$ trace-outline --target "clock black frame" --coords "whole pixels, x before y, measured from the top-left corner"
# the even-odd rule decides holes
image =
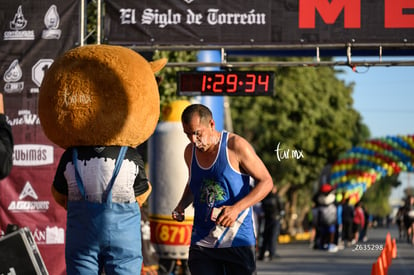
[[[177,73],[177,94],[180,96],[202,96],[206,95],[213,96],[274,96],[274,89],[275,73],[271,71],[181,71]]]

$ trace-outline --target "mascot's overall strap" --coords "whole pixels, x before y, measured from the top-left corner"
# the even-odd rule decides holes
[[[115,180],[118,174],[123,161],[125,156],[125,154],[128,148],[127,146],[122,146],[120,150],[119,154],[115,163],[115,168],[113,172],[113,174],[109,183],[102,195],[102,203],[106,203],[111,190],[113,186]],[[81,194],[84,200],[86,200],[86,194],[83,183],[78,170],[77,160],[78,158],[78,153],[77,148],[73,148],[72,158],[75,170],[75,175],[78,187]],[[112,198],[109,199],[112,200]]]

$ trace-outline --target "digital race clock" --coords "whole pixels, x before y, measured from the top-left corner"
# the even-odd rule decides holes
[[[274,89],[274,72],[264,71],[238,71],[234,72],[218,71],[208,71],[186,72],[180,71],[182,72],[178,72],[178,80],[177,89],[178,95],[185,96],[208,95],[225,95],[232,96],[249,95],[251,96],[266,95],[272,96]]]

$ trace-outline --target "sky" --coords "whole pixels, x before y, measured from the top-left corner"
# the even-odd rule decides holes
[[[355,82],[353,97],[354,101],[354,108],[363,116],[363,122],[367,125],[370,130],[372,138],[401,135],[414,135],[414,66],[395,66],[393,67],[373,66],[369,68],[361,67],[357,67],[357,72],[352,71],[351,68],[341,67],[346,73],[337,76],[348,83]],[[403,190],[407,187],[414,187],[414,173],[400,173],[399,179],[403,184],[399,187],[392,190],[391,198],[399,198],[403,197]],[[404,57],[407,59],[414,60],[414,57]],[[370,60],[366,58],[363,60]]]
[[[341,68],[346,72],[338,76],[348,82],[355,82],[353,97],[354,99],[354,107],[363,116],[363,122],[369,127],[372,138],[383,137],[390,135],[414,135],[414,67],[409,66],[379,67],[372,66],[368,68],[362,67],[357,67],[356,72],[346,67]]]

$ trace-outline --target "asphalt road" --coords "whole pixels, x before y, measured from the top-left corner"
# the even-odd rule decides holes
[[[314,250],[310,248],[308,242],[297,242],[285,244],[279,244],[277,248],[277,253],[281,257],[271,261],[258,261],[257,264],[258,275],[283,275],[287,274],[302,275],[312,275],[351,274],[355,275],[366,274],[371,274],[372,264],[376,262],[381,253],[381,249],[367,250],[368,244],[370,248],[385,246],[385,240],[388,231],[393,239],[395,238],[397,246],[397,258],[393,259],[391,265],[388,270],[389,275],[414,275],[414,246],[404,241],[399,241],[396,227],[393,225],[389,228],[377,228],[368,230],[368,241],[360,246],[354,245],[345,248],[335,253],[330,253],[326,251]]]

